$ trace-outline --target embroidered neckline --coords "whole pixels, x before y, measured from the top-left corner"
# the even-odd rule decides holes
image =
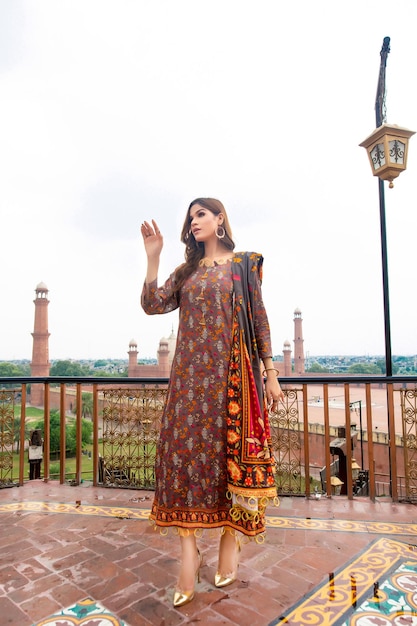
[[[213,260],[206,257],[199,261],[199,266],[202,267],[213,267],[216,265],[224,265],[228,262],[231,262],[233,259],[233,257],[224,257],[216,259]]]

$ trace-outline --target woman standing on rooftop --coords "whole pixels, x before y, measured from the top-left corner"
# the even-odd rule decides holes
[[[192,600],[201,564],[196,538],[202,529],[221,528],[218,564],[214,582],[217,587],[224,587],[236,580],[240,545],[237,532],[259,540],[265,529],[265,508],[270,499],[276,499],[273,458],[270,449],[270,437],[267,405],[274,408],[283,396],[273,364],[269,325],[261,294],[262,255],[252,252],[235,253],[229,221],[223,203],[212,198],[198,198],[189,205],[180,239],[185,245],[185,262],[174,271],[163,286],[158,287],[158,271],[163,238],[156,222],[144,222],[141,227],[147,259],[147,272],[142,294],[142,306],[147,314],[158,314],[180,309],[178,334],[158,446],[156,465],[156,490],[150,518],[161,529],[175,528],[181,540],[181,564],[173,605],[179,607]]]

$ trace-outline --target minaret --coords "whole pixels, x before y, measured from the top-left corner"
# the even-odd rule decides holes
[[[284,357],[284,369],[283,376],[286,377],[290,377],[292,374],[291,353],[291,345],[290,343],[287,339],[284,343],[283,353]]]
[[[169,377],[170,372],[169,353],[169,346],[167,338],[162,338],[160,341],[159,347],[157,355],[158,355],[158,361],[159,371],[158,375],[162,377]]]
[[[301,375],[305,373],[305,363],[303,343],[302,324],[301,311],[297,308],[294,312],[294,371],[295,375]]]
[[[50,372],[49,351],[49,338],[50,334],[48,331],[48,308],[49,302],[48,297],[48,287],[42,282],[37,285],[35,292],[36,296],[34,301],[35,307],[34,330],[32,334],[33,340],[33,344],[31,368],[31,377],[48,376]],[[33,406],[43,406],[44,400],[44,387],[42,383],[33,383],[31,387],[30,401]]]
[[[129,349],[128,354],[129,358],[128,367],[128,377],[135,377],[136,373],[136,369],[138,362],[138,356],[137,343],[135,339],[131,339],[129,343]]]

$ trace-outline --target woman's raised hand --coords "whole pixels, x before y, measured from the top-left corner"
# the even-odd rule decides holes
[[[148,256],[158,256],[161,252],[163,245],[163,238],[157,225],[153,219],[151,225],[145,220],[141,226],[141,231],[143,238],[146,252]]]

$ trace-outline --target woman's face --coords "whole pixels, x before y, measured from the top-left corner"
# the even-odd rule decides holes
[[[212,238],[216,236],[217,227],[223,223],[223,216],[221,213],[216,215],[206,208],[197,204],[191,207],[190,212],[190,229],[196,241],[205,243]]]

